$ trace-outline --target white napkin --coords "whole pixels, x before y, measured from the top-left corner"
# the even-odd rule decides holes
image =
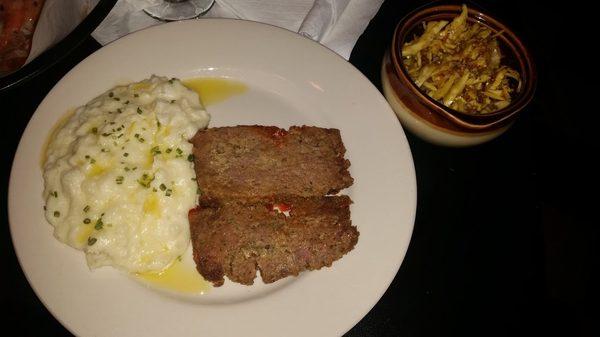
[[[290,0],[286,1],[276,0],[217,0],[213,6],[204,17],[212,17],[235,18],[266,23],[287,29],[301,34],[323,44],[348,60],[354,45],[370,21],[377,12],[383,0]],[[148,16],[142,9],[154,5],[161,0],[119,0],[113,9],[92,35],[98,42],[104,45],[127,34],[162,22]]]

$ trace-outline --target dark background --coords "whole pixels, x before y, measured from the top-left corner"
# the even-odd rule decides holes
[[[538,85],[535,98],[507,133],[484,145],[463,149],[445,148],[428,144],[408,133],[418,179],[418,209],[412,241],[400,271],[381,300],[347,335],[352,336],[398,336],[505,335],[523,334],[569,336],[600,336],[597,304],[599,280],[594,273],[599,267],[600,222],[592,218],[598,205],[598,125],[596,121],[598,88],[596,43],[598,39],[594,21],[588,18],[592,10],[579,2],[557,4],[509,0],[474,2],[513,27],[533,52],[538,70]],[[20,336],[61,336],[69,334],[47,311],[32,291],[18,265],[9,234],[6,203],[10,167],[21,134],[38,104],[59,79],[76,64],[100,46],[89,37],[77,49],[41,75],[21,86],[0,94],[0,108],[4,120],[2,129],[1,236],[2,305],[8,310],[2,319]],[[381,58],[391,39],[395,25],[403,16],[425,2],[387,0],[357,43],[350,61],[379,88]]]

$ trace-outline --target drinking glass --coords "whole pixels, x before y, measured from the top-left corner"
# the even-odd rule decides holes
[[[195,18],[207,12],[213,4],[215,0],[162,0],[159,4],[143,9],[147,14],[157,19],[165,21],[175,21]]]

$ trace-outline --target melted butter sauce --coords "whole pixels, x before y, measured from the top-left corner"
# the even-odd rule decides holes
[[[208,281],[204,280],[194,267],[194,263],[191,259],[176,260],[166,269],[159,273],[139,273],[135,275],[140,281],[152,287],[173,292],[189,294],[203,294],[211,288],[211,285]]]
[[[200,97],[200,99],[204,106],[207,106],[222,102],[233,96],[240,95],[246,92],[248,88],[244,83],[224,78],[204,77],[206,78],[195,78],[182,80],[183,84],[192,90],[196,91]]]

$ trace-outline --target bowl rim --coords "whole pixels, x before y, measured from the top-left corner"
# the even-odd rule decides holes
[[[506,124],[531,101],[534,95],[537,83],[537,76],[536,69],[532,54],[514,30],[494,16],[482,10],[476,5],[468,3],[469,20],[477,22],[497,31],[493,26],[501,27],[504,33],[503,41],[508,45],[511,52],[521,68],[521,75],[523,82],[523,91],[506,107],[484,115],[476,115],[452,109],[435,100],[421,90],[410,77],[404,66],[400,52],[405,40],[410,32],[419,24],[426,21],[428,17],[435,16],[449,12],[460,12],[462,5],[458,3],[444,3],[434,2],[420,7],[412,11],[401,19],[395,27],[390,50],[392,65],[400,80],[416,97],[419,102],[454,123],[462,127],[473,130],[482,130]]]

